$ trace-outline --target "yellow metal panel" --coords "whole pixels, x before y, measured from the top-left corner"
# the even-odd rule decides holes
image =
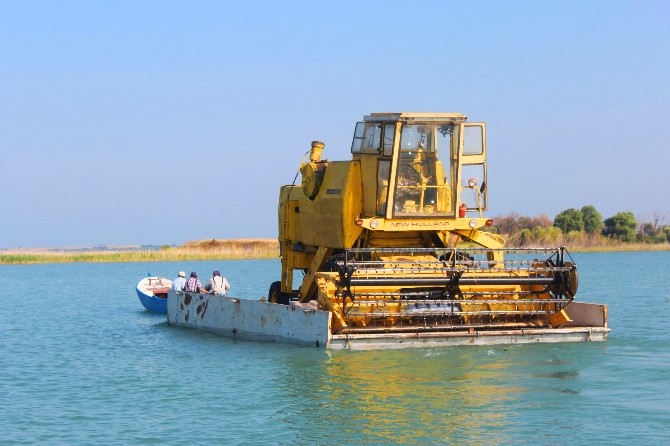
[[[573,322],[568,315],[565,310],[560,310],[559,312],[549,315],[548,319],[550,324],[553,328],[557,328],[562,326],[569,322]]]
[[[368,216],[373,216],[376,214],[377,200],[377,173],[379,156],[375,155],[367,155],[365,154],[360,156],[360,165],[363,206],[362,214]]]
[[[345,194],[343,198],[343,204],[341,212],[341,221],[343,232],[343,243],[341,247],[349,248],[353,246],[356,241],[360,236],[363,230],[360,226],[356,225],[356,220],[362,215],[362,182],[360,165],[356,162],[352,162],[347,176],[345,188]],[[376,184],[376,171],[373,180]],[[376,194],[376,187],[373,192]]]
[[[328,164],[322,186],[313,202],[306,198],[300,200],[299,219],[302,223],[298,241],[313,246],[335,248],[350,246],[363,230],[354,223],[362,211],[362,195],[359,162],[351,162],[332,162]]]
[[[315,275],[323,265],[326,259],[332,255],[333,250],[328,248],[321,247],[313,257],[298,294],[299,300],[304,303],[312,299],[316,291]]]

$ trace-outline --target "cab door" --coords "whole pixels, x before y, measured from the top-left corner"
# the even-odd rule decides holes
[[[460,194],[459,198],[461,203],[466,205],[469,211],[483,211],[487,210],[487,188],[486,165],[486,132],[485,123],[462,123],[460,131],[461,138],[460,145],[461,149],[460,156],[460,167],[459,172],[460,184],[459,188]]]

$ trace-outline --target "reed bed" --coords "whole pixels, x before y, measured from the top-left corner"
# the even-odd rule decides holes
[[[539,248],[564,246],[571,252],[621,252],[644,251],[670,251],[670,243],[625,242],[620,240],[612,239],[599,236],[587,236],[582,233],[571,233],[564,235],[559,233],[558,236],[537,240],[530,239],[524,240],[503,234],[503,237],[507,240],[506,247],[531,248]]]
[[[28,250],[24,249],[0,251],[0,265],[21,264],[56,263],[143,262],[210,260],[232,260],[277,258],[279,254],[279,244],[277,240],[271,239],[214,240],[190,241],[179,247],[166,247],[156,250],[103,250],[99,251]],[[551,243],[540,244],[531,243],[523,247],[553,247],[565,244],[570,252],[665,251],[670,250],[670,244],[626,243],[609,240],[592,243],[594,242],[558,240]]]
[[[0,252],[0,264],[72,263],[129,262],[189,261],[194,260],[230,260],[275,258],[279,256],[279,244],[277,240],[269,239],[239,239],[237,240],[220,240],[190,241],[179,247],[164,247],[158,250],[128,250],[116,251],[112,250],[88,251],[17,250]]]

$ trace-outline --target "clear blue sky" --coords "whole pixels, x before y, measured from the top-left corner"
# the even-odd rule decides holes
[[[194,239],[275,237],[279,185],[291,183],[311,140],[324,140],[326,159],[348,159],[355,122],[371,112],[394,111],[462,112],[472,121],[487,121],[489,162],[490,217],[514,212],[534,217],[592,203],[605,217],[630,209],[640,221],[661,214],[670,224],[670,1],[558,1],[331,1],[0,1],[0,248],[87,246],[106,244],[180,244]]]

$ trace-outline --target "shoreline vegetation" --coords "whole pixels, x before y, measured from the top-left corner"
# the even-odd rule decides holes
[[[223,240],[211,239],[213,240],[190,241],[181,246],[141,247],[117,247],[42,249],[36,248],[0,249],[0,265],[56,263],[103,263],[183,261],[264,259],[279,258],[279,242],[275,239],[237,239]],[[670,251],[670,243],[654,244],[639,242],[625,242],[600,238],[596,240],[553,240],[557,243],[534,246],[533,242],[522,247],[553,247],[565,245],[569,252],[619,252],[642,251]]]
[[[190,241],[181,246],[135,247],[113,247],[48,249],[32,248],[0,249],[0,265],[19,264],[64,263],[112,263],[135,262],[159,262],[213,260],[234,260],[279,258],[279,242],[275,239],[240,239],[222,240],[212,239],[199,241]]]

